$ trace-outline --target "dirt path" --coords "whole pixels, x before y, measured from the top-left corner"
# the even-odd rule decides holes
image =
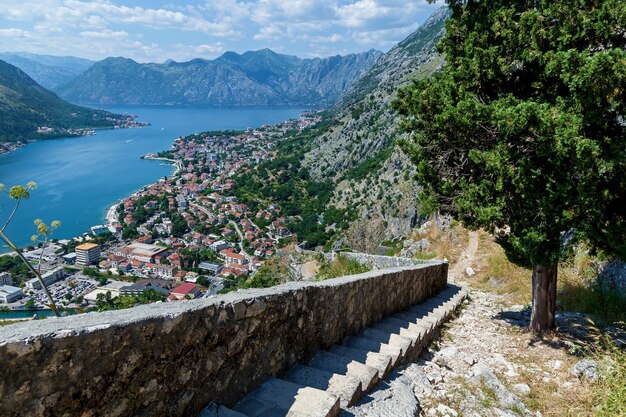
[[[469,241],[466,247],[463,251],[457,263],[452,266],[449,271],[449,277],[453,279],[457,280],[465,275],[465,271],[467,267],[471,267],[475,262],[478,251],[479,239],[479,235],[477,231],[468,231],[468,237]]]
[[[500,416],[504,417],[527,416],[594,416],[594,400],[591,382],[584,373],[576,373],[573,368],[581,364],[580,358],[570,354],[575,345],[562,336],[539,340],[523,329],[529,322],[529,313],[525,306],[511,304],[506,296],[475,290],[465,280],[467,267],[477,268],[479,261],[479,232],[469,232],[467,245],[459,259],[449,270],[450,281],[470,288],[470,298],[457,318],[449,323],[439,339],[428,348],[417,361],[397,370],[373,392],[360,400],[357,405],[342,413],[342,417],[415,417]],[[556,319],[562,323],[576,319],[560,313]]]

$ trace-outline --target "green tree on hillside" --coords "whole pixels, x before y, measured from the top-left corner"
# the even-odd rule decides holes
[[[401,91],[394,105],[404,116],[404,127],[413,134],[402,145],[418,167],[417,179],[423,186],[422,203],[452,214],[470,228],[484,227],[494,233],[511,261],[533,268],[533,298],[531,329],[537,331],[553,330],[555,323],[557,269],[563,233],[574,229],[597,249],[626,257],[626,126],[624,121],[626,86],[626,1],[552,0],[447,0],[452,15],[446,25],[446,35],[438,47],[446,60],[446,66],[431,79],[419,81]]]

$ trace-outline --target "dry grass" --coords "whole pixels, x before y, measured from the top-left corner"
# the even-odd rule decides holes
[[[562,349],[544,351],[543,356],[540,350],[527,351],[523,354],[514,358],[514,362],[527,365],[528,370],[521,370],[518,382],[531,386],[531,394],[523,400],[532,411],[539,411],[545,416],[583,417],[588,416],[626,416],[626,352],[618,348],[604,336],[598,336],[592,346],[588,344],[583,356],[598,361],[601,365],[599,370],[602,377],[597,384],[573,384],[571,388],[565,388],[562,383],[570,377],[567,370],[582,358]],[[626,301],[615,293],[606,290],[596,284],[597,271],[595,259],[582,248],[571,257],[559,265],[558,280],[558,296],[559,308],[565,311],[575,311],[589,314],[603,324],[618,324],[626,321]],[[530,305],[532,298],[532,270],[513,264],[507,259],[502,249],[488,233],[480,232],[477,257],[471,264],[477,275],[465,278],[474,288],[503,295],[513,304]],[[430,228],[426,237],[431,241],[431,249],[439,258],[447,257],[453,264],[462,252],[464,245],[456,246],[453,242],[467,242],[467,231],[460,226],[456,226],[453,231],[448,232]],[[563,334],[546,335],[540,342],[532,341],[532,334],[518,332],[529,345],[533,343],[555,346],[563,345]],[[558,357],[563,363],[559,378],[544,381],[545,372],[555,372],[544,367],[548,357]]]
[[[599,417],[626,416],[626,351],[617,347],[610,339],[604,336],[599,346],[592,355],[600,365],[600,370],[602,377],[596,388],[596,397],[599,402],[599,407],[597,415]]]
[[[508,296],[509,301],[514,304],[530,304],[532,297],[532,291],[531,280],[532,274],[530,270],[516,265],[510,262],[502,249],[494,240],[491,236],[481,231],[478,250],[480,257],[478,260],[477,275],[471,279],[472,285],[483,290],[492,292]]]
[[[568,354],[564,351],[555,351],[551,348],[546,349],[542,348],[549,344],[558,345],[560,341],[557,336],[545,337],[542,341],[534,341],[535,347],[529,348],[535,352],[530,352],[526,349],[519,349],[520,354],[515,355],[510,358],[514,363],[525,366],[518,369],[519,375],[514,383],[525,383],[531,388],[530,394],[523,398],[523,402],[531,411],[539,411],[545,417],[590,417],[595,415],[595,408],[598,403],[594,390],[587,384],[574,383],[570,388],[565,388],[563,382],[570,377],[568,369],[581,359]],[[557,359],[562,362],[561,369],[557,370],[550,369],[549,364]],[[548,380],[544,380],[544,375],[550,375]],[[532,336],[528,334],[523,334],[530,339]]]
[[[596,280],[598,273],[596,260],[582,247],[570,258],[560,263],[558,271],[558,294],[557,299],[561,310],[581,312],[592,315],[596,320],[608,324],[626,321],[626,300],[614,291],[609,291],[596,284]],[[499,245],[487,233],[481,232],[480,237],[478,255],[475,268],[477,275],[468,279],[472,286],[484,290],[506,296],[511,303],[516,304],[529,305],[532,300],[532,271],[527,268],[521,267],[510,262]],[[460,234],[463,228],[458,227]]]
[[[320,265],[316,276],[316,280],[323,280],[363,273],[371,270],[371,267],[360,263],[356,260],[339,254],[336,258],[329,262],[323,259],[320,260]]]
[[[467,246],[468,238],[467,230],[457,223],[453,222],[450,228],[443,229],[436,224],[436,222],[432,222],[428,228],[421,233],[415,233],[411,238],[416,241],[425,238],[429,241],[430,245],[426,251],[417,254],[415,258],[422,259],[431,259],[435,258],[440,259],[446,258],[452,264],[458,261],[465,247]]]
[[[604,288],[595,281],[598,272],[595,260],[585,250],[579,250],[572,258],[562,263],[559,269],[559,294],[558,298],[562,305],[562,309],[568,311],[577,311],[589,314],[601,323],[610,324],[621,322],[626,322],[626,300],[617,291]]]

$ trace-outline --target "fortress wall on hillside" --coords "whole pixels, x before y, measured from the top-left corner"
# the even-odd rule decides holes
[[[428,298],[446,286],[448,264],[441,262],[381,270],[319,282],[294,282],[271,288],[241,291],[207,299],[145,305],[130,309],[26,322],[0,327],[0,416],[108,417],[123,416],[195,416],[210,401],[231,404],[272,375],[278,375],[296,362],[308,360],[317,350],[328,348],[376,321]]]

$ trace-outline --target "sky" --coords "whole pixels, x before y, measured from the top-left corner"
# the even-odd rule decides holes
[[[269,48],[277,52],[308,58],[362,52],[373,48],[385,52],[411,33],[443,3],[430,4],[425,0],[186,0],[178,1],[142,0],[0,0],[0,52],[26,52],[54,55],[67,55],[99,60],[109,56],[124,56],[143,62],[162,62],[168,59],[182,61],[198,58],[212,59],[227,51],[242,52]]]

